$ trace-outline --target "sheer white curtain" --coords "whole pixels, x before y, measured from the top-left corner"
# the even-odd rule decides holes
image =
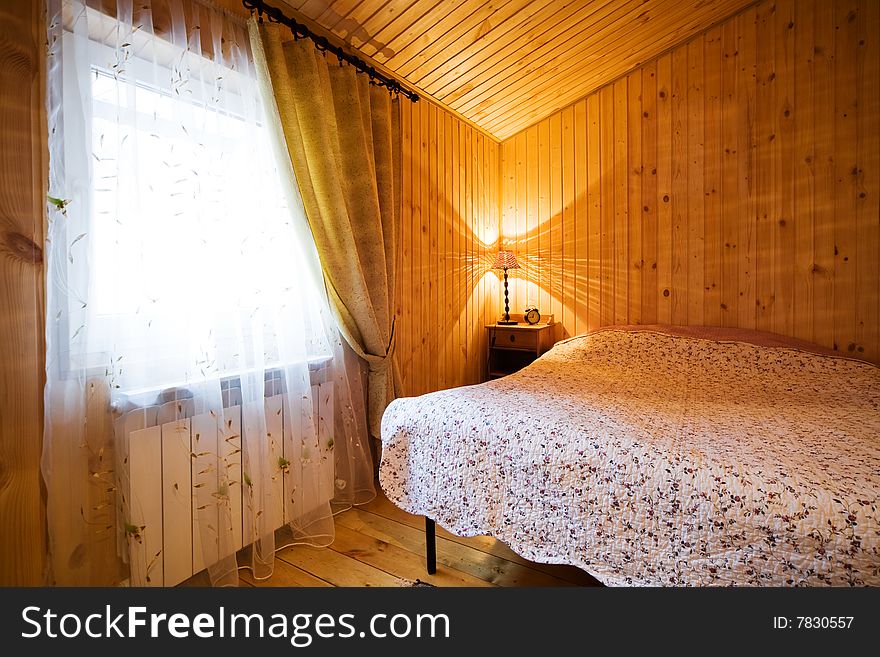
[[[326,302],[318,260],[287,158],[275,158],[274,134],[264,115],[244,22],[199,0],[48,0],[48,102],[50,162],[47,304],[47,377],[43,468],[48,494],[51,584],[90,584],[174,582],[156,575],[171,562],[170,549],[192,549],[192,563],[207,566],[213,584],[237,583],[237,547],[258,578],[271,574],[278,524],[284,524],[283,541],[327,545],[334,537],[332,510],[367,501],[375,496],[358,363],[345,353]],[[148,508],[163,510],[179,497],[183,508],[191,504],[192,525],[144,523]],[[158,426],[157,459],[143,458],[140,440]],[[166,471],[173,453],[183,453],[193,466],[178,476]],[[271,429],[282,425],[266,409],[284,416],[283,437]],[[144,486],[143,481],[162,481],[159,491]],[[169,427],[180,428],[180,438],[170,437]]]

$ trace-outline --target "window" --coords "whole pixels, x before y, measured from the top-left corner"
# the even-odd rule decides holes
[[[69,317],[66,328],[72,368],[114,368],[121,370],[116,386],[166,386],[196,377],[221,376],[249,368],[265,368],[288,362],[327,356],[331,351],[321,325],[321,284],[306,264],[313,248],[302,216],[292,214],[275,163],[269,132],[261,113],[256,82],[242,73],[188,51],[173,58],[155,38],[140,44],[111,48],[95,40],[90,41],[91,79],[68,81],[79,86],[80,95],[64,93],[65,117],[77,116],[77,103],[86,107],[85,136],[66,125],[65,149],[73,153],[89,143],[91,173],[84,198],[85,229],[68,233]],[[114,360],[123,357],[125,368]]]

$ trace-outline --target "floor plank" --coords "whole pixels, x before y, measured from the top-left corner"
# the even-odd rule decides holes
[[[293,565],[282,559],[276,557],[272,576],[268,578],[259,580],[255,579],[249,569],[240,569],[240,579],[248,585],[258,587],[330,587],[334,585],[298,567]]]
[[[426,571],[424,558],[419,554],[409,550],[402,546],[364,532],[356,531],[348,527],[338,519],[336,525],[336,536],[331,549],[380,569],[398,578],[410,581],[420,580],[438,586],[458,586],[483,587],[492,586],[491,581],[447,565],[438,569],[436,574],[430,576]],[[348,516],[356,511],[353,510],[341,515]]]
[[[571,582],[466,545],[438,536],[437,541],[438,574],[446,569],[453,569],[467,573],[471,576],[498,586],[573,586]],[[357,509],[353,509],[337,518],[337,526],[342,525],[356,530],[363,535],[372,536],[403,548],[418,556],[420,572],[425,575],[424,549],[425,533],[421,530],[385,517]],[[429,581],[425,576],[416,575],[423,580]]]
[[[520,556],[503,543],[491,537],[486,536],[470,537],[461,537],[450,533],[437,524],[437,538],[442,538],[533,569],[572,583],[585,586],[596,586],[601,584],[587,573],[576,567],[564,565],[544,564],[530,561]],[[402,510],[380,493],[373,501],[358,509],[405,524],[415,529],[424,530],[424,517],[412,515]]]
[[[192,587],[210,587],[210,580],[206,570],[203,570],[176,586],[183,588]],[[244,574],[247,571],[241,570],[239,572],[238,586],[243,586],[250,587],[254,586],[251,580],[245,579]]]
[[[401,585],[400,578],[356,559],[327,548],[317,548],[305,546],[294,546],[277,552],[276,561],[282,560],[336,586],[373,587],[377,586],[396,587]]]

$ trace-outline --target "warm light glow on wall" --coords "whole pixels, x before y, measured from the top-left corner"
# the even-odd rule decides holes
[[[474,226],[475,236],[481,243],[484,248],[493,251],[499,250],[499,223],[494,212],[488,211],[483,213],[482,217],[476,221]]]

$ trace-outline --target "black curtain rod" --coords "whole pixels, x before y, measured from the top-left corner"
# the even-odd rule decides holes
[[[402,86],[398,80],[388,77],[366,62],[355,56],[350,54],[338,46],[330,42],[326,37],[315,34],[306,26],[285,15],[281,9],[266,4],[263,0],[242,0],[243,7],[257,12],[261,19],[264,14],[271,21],[286,25],[293,33],[295,38],[308,38],[312,40],[319,51],[329,51],[342,60],[347,62],[360,71],[366,73],[372,82],[380,86],[384,86],[389,92],[401,94],[413,102],[418,102],[419,98],[417,94]]]

